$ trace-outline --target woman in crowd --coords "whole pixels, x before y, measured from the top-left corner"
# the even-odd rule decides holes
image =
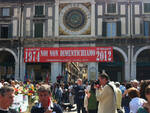
[[[140,90],[140,97],[144,99],[146,99],[145,94],[145,90],[148,85],[150,85],[150,80],[143,80],[141,81]]]
[[[97,113],[98,105],[96,97],[96,90],[94,86],[95,86],[95,85],[94,81],[91,85],[90,91],[89,91],[87,95],[88,97],[88,108],[87,106],[88,110],[88,113]]]
[[[131,83],[127,83],[125,87],[126,87],[126,89],[124,93],[123,94],[122,101],[122,105],[125,111],[125,113],[129,113],[130,111],[129,107],[129,103],[131,100],[129,96],[128,95],[128,90],[132,87]]]
[[[145,102],[141,108],[139,108],[137,113],[150,113],[150,85],[148,85],[145,90],[145,96],[147,100],[147,102]]]
[[[138,108],[139,108],[147,101],[144,99],[140,98],[140,93],[138,89],[134,88],[130,88],[128,91],[129,96],[131,99],[130,103],[129,104],[130,109],[130,113],[137,113]]]

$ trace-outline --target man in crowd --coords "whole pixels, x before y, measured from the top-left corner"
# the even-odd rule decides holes
[[[122,93],[119,87],[120,87],[120,83],[119,82],[115,82],[116,88],[116,95],[117,109],[118,113],[123,113],[123,110],[121,106],[122,100]]]
[[[100,86],[98,87],[97,85],[96,94],[97,100],[99,101],[98,112],[99,113],[117,113],[116,98],[115,91],[116,93],[116,88],[114,84],[115,83],[109,82],[109,76],[105,73],[103,71],[103,73],[99,75]]]
[[[42,84],[38,90],[39,102],[35,104],[36,105],[32,107],[31,112],[32,113],[63,113],[61,107],[57,104],[53,103],[51,99],[51,93],[50,86],[46,84],[43,84],[43,86]]]
[[[6,86],[5,87],[1,87],[0,90],[0,113],[18,113],[16,111],[9,108],[12,104],[14,99],[14,89],[12,87]]]
[[[75,98],[77,106],[77,113],[80,113],[80,109],[82,109],[82,113],[86,113],[86,111],[84,107],[84,102],[85,92],[85,88],[82,84],[82,79],[78,79],[77,82],[77,86],[75,88]]]

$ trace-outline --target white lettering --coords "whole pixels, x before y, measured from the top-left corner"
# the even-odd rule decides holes
[[[69,56],[70,54],[69,55],[69,50],[65,50],[64,53],[65,51],[65,56]]]
[[[112,60],[111,55],[112,54],[111,51],[108,51],[108,61],[111,61]]]
[[[95,56],[95,50],[61,50],[60,52],[60,56]]]
[[[102,51],[97,51],[96,54],[97,54],[97,58],[101,59],[99,60],[102,61],[104,60],[104,52]]]
[[[49,51],[50,55],[51,56],[58,56],[58,50],[51,50]]]
[[[107,61],[107,51],[104,51],[104,58],[105,56],[104,60]]]
[[[41,61],[40,60],[40,52],[38,50],[37,58],[37,62]]]
[[[86,50],[81,50],[81,56],[86,56]]]
[[[35,58],[36,52],[34,50],[33,55],[33,62],[35,62]]]
[[[48,50],[41,50],[41,56],[48,56]]]
[[[62,50],[60,50],[60,56],[64,56],[64,51]]]
[[[95,56],[95,50],[87,50],[87,56]]]
[[[28,58],[28,52],[26,50],[25,55],[25,62],[27,62]]]
[[[28,55],[29,55],[29,62],[33,61],[32,60],[32,52],[30,51]]]
[[[104,52],[102,51],[99,52],[99,57],[102,62],[104,59]]]

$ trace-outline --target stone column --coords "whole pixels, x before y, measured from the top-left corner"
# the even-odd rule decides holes
[[[133,61],[133,56],[134,46],[130,45],[129,47],[128,45],[128,58],[129,66],[128,64],[129,68],[129,76],[130,80],[136,79],[136,63],[137,62]],[[126,70],[125,69],[125,71],[126,71]]]
[[[55,36],[59,36],[59,0],[55,0]]]
[[[124,79],[127,81],[130,81],[130,73],[129,69],[130,71],[129,67],[130,69],[130,64],[128,60],[126,63],[125,61],[125,65],[124,70],[125,75]]]
[[[95,1],[93,0],[91,2],[91,36],[95,36]]]
[[[21,81],[24,81],[25,76],[26,72],[25,74],[26,70],[26,63],[24,63],[24,60],[21,65],[22,65],[21,72]]]
[[[62,63],[56,62],[58,63],[51,63],[51,82],[54,83],[56,82],[56,78],[57,76],[62,74],[61,69],[62,71]]]
[[[88,80],[96,80],[98,77],[98,63],[96,62],[90,62],[92,63],[88,63]]]
[[[130,58],[131,50],[129,45],[128,47],[128,58],[126,62],[125,60],[125,64],[124,71],[125,75],[124,79],[127,81],[130,81],[131,77],[130,72],[131,71],[130,68],[131,70],[130,63],[131,59]]]
[[[136,79],[136,62],[132,61],[134,60],[133,57],[134,46],[131,46],[131,52],[132,50],[131,55],[131,80]]]
[[[20,80],[22,80],[23,76],[22,78],[23,74],[22,70],[23,71],[22,69],[23,65],[22,63],[23,63],[22,59],[24,58],[22,58],[23,54],[23,50],[22,52],[23,48],[21,46],[20,57]]]
[[[20,48],[21,49],[19,52],[19,47],[18,49],[17,47],[18,53],[18,60],[15,65],[15,78],[16,80],[20,80],[23,81],[24,80],[25,72],[25,66],[23,53],[24,49],[23,51],[23,47]],[[20,55],[20,78],[19,75],[19,53]]]
[[[17,53],[18,58],[16,63],[15,64],[15,80],[20,80],[19,73],[19,56],[20,52],[18,47],[17,49],[18,53],[17,51],[18,55]]]
[[[132,73],[131,80],[137,79],[136,78],[136,61],[133,61],[132,64]]]
[[[128,68],[127,68],[129,71],[128,75],[129,77],[129,81],[131,78],[131,45],[129,45],[128,48]],[[125,69],[125,71],[126,71],[126,70]]]
[[[23,46],[21,49],[20,62],[20,80],[23,81],[24,81],[25,71],[25,65],[24,58],[23,53],[24,55],[23,51],[24,53]]]
[[[15,64],[15,80],[19,80],[19,63],[17,61]]]

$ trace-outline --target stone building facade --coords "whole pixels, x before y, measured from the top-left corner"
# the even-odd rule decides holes
[[[96,79],[98,72],[102,72],[104,70],[109,74],[112,80],[119,81],[128,81],[134,79],[149,79],[150,71],[149,72],[150,62],[150,1],[148,0],[102,0],[34,0],[0,0],[0,69],[0,74],[1,78],[7,78],[11,77],[20,80],[24,80],[25,75],[35,75],[34,79],[39,80],[43,78],[47,73],[51,75],[51,81],[54,82],[56,81],[56,77],[64,71],[63,63],[59,62],[35,63],[24,63],[24,48],[31,47],[100,47],[113,47],[113,51],[114,61],[110,63],[88,62],[88,78],[94,74]]]

